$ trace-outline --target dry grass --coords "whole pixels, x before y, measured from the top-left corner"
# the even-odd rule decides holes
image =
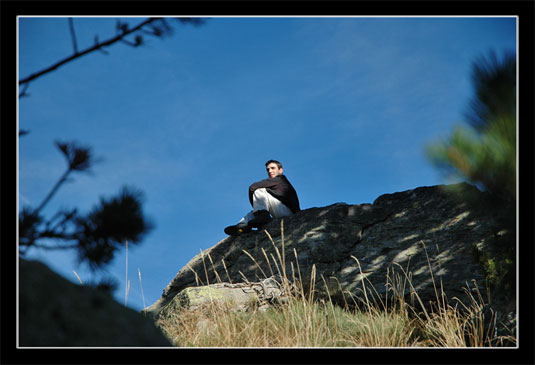
[[[363,297],[354,297],[348,293],[346,302],[354,305],[343,308],[332,303],[329,296],[326,300],[316,297],[314,285],[316,281],[314,266],[309,283],[310,290],[305,294],[301,273],[292,269],[290,275],[286,271],[283,233],[281,240],[281,253],[269,234],[265,232],[273,243],[278,260],[272,260],[275,268],[269,267],[270,274],[279,273],[283,279],[283,288],[291,295],[288,302],[264,311],[256,310],[245,312],[236,312],[217,302],[194,310],[186,310],[158,319],[157,324],[175,346],[187,347],[397,347],[479,347],[501,345],[505,340],[515,344],[515,336],[497,337],[494,332],[495,317],[485,318],[484,311],[485,304],[477,286],[466,289],[471,302],[466,305],[457,300],[455,306],[448,304],[442,289],[435,288],[437,302],[435,307],[431,309],[425,307],[412,286],[409,272],[398,265],[387,272],[386,283],[391,293],[390,297],[381,299],[373,287],[362,278]],[[409,286],[421,307],[417,309],[405,302],[403,293]],[[360,264],[357,258],[353,257],[359,269]],[[256,264],[255,259],[245,251]],[[297,255],[294,249],[297,266]]]
[[[294,299],[279,308],[271,308],[266,311],[240,312],[233,312],[218,304],[214,304],[159,320],[158,324],[175,346],[188,347],[353,347],[395,347],[414,346],[418,343],[409,335],[412,331],[411,319],[394,313],[382,313],[377,311],[372,314],[356,312],[352,313],[329,303],[308,302],[300,299]]]

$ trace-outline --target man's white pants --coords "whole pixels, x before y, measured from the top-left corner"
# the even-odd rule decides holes
[[[239,223],[243,222],[247,223],[254,218],[254,212],[261,210],[266,210],[275,218],[284,217],[292,215],[292,211],[285,205],[279,200],[274,197],[264,188],[259,188],[254,191],[253,196],[253,210],[248,213],[241,219]]]

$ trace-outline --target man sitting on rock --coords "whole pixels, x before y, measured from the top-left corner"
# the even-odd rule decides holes
[[[245,232],[249,232],[254,228],[260,228],[270,221],[272,217],[276,218],[289,216],[301,210],[296,191],[283,173],[282,163],[274,160],[270,160],[265,164],[268,178],[254,183],[249,187],[249,199],[252,206],[253,210],[248,213],[235,225],[225,227],[224,232],[229,235],[235,236]]]

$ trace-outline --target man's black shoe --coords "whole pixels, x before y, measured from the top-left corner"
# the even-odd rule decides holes
[[[238,223],[238,224],[226,227],[224,231],[227,235],[234,236],[240,235],[242,233],[250,232],[251,228],[248,224],[244,223]]]
[[[254,218],[249,221],[248,224],[251,228],[260,228],[271,221],[272,219],[269,212],[266,210],[261,210],[253,212]]]

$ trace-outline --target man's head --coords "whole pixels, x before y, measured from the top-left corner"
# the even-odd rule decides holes
[[[268,173],[269,178],[272,178],[283,174],[283,170],[282,165],[281,163],[275,160],[270,160],[265,163],[267,173]]]

